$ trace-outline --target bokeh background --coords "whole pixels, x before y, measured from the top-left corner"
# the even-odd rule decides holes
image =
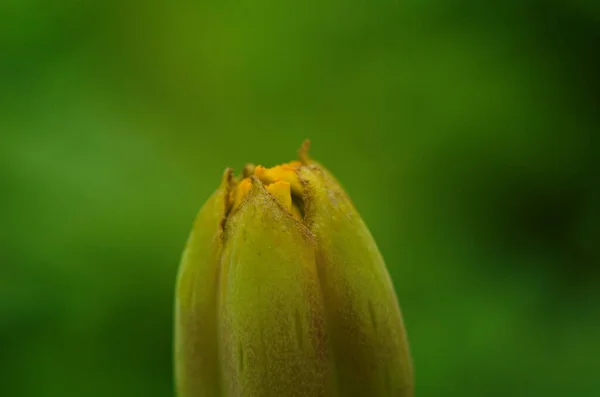
[[[598,135],[600,131],[600,3],[594,0],[504,1],[500,4],[469,0],[343,0],[149,2],[145,1],[3,0],[0,9],[0,393],[7,397],[172,396],[172,294],[178,260],[196,212],[219,182],[224,167],[240,168],[248,161],[271,165],[290,160],[304,138],[312,139],[312,155],[328,166],[343,183],[377,240],[395,282],[412,345],[419,396],[600,396],[600,288],[599,252],[600,200]]]

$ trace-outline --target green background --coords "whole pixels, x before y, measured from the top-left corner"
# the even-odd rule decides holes
[[[505,1],[495,7],[483,1],[391,0],[198,1],[194,2],[3,0],[0,13],[0,395],[10,397],[172,396],[171,342],[173,284],[180,254],[197,209],[218,185],[224,167],[231,166],[239,172],[246,161],[272,165],[293,159],[302,140],[312,139],[312,155],[331,169],[343,184],[375,236],[395,282],[410,337],[416,371],[417,396],[600,396],[599,238],[600,204],[598,145],[600,3],[593,0]]]

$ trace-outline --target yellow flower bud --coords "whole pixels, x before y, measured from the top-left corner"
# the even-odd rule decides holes
[[[175,325],[175,362],[176,386],[179,397],[285,397],[290,396],[355,397],[412,397],[414,393],[412,367],[402,318],[394,290],[383,260],[367,228],[345,193],[330,173],[308,157],[306,143],[300,151],[300,161],[270,168],[247,166],[242,181],[234,180],[230,171],[226,171],[221,186],[200,211],[183,256],[177,282]]]

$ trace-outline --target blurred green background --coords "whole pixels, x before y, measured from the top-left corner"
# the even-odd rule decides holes
[[[10,397],[172,396],[171,330],[173,285],[179,257],[196,212],[219,183],[223,168],[231,166],[239,172],[246,161],[272,165],[292,159],[303,138],[312,139],[312,155],[329,167],[344,185],[372,231],[389,266],[405,316],[414,357],[418,396],[600,396],[600,290],[599,82],[600,3],[593,0],[506,1],[494,6],[482,1],[395,0],[147,2],[143,1],[3,0],[0,11],[0,395]]]

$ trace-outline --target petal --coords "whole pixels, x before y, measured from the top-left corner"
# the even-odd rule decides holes
[[[256,177],[252,177],[252,188],[245,200],[227,221],[222,264],[219,311],[220,341],[223,370],[223,383],[227,396],[271,397],[302,396],[335,396],[330,354],[328,348],[324,308],[315,265],[315,241],[309,231],[287,211],[281,205],[264,187]]]

